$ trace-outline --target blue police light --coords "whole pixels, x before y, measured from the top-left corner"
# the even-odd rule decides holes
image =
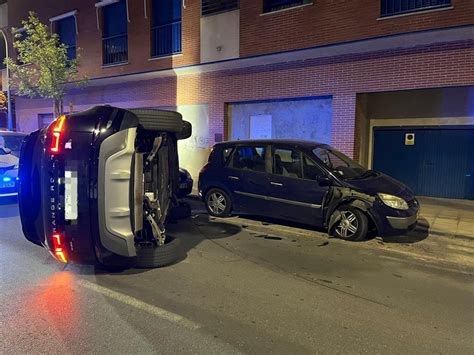
[[[11,178],[9,177],[3,177],[3,182],[10,182],[11,180]]]

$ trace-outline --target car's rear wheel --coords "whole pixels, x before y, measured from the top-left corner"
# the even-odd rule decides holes
[[[356,241],[362,240],[366,237],[368,230],[368,219],[366,215],[360,210],[351,206],[342,206],[334,213],[340,213],[340,218],[334,227],[334,232],[335,236],[345,240]]]
[[[232,201],[227,193],[221,189],[217,188],[213,188],[207,192],[205,199],[206,208],[209,214],[216,217],[226,217],[230,215],[232,205]]]
[[[148,245],[137,245],[137,256],[136,267],[141,268],[152,268],[163,267],[174,263],[178,261],[181,255],[180,250],[180,240],[172,237],[173,236],[167,236],[165,242],[162,246]]]

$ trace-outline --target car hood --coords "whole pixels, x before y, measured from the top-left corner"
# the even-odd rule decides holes
[[[16,165],[18,165],[19,159],[15,156],[11,154],[8,154],[4,155],[0,155],[0,169],[3,168],[10,167]]]
[[[359,179],[353,179],[345,181],[349,186],[369,195],[374,195],[378,193],[384,193],[401,197],[407,200],[413,199],[414,195],[406,185],[399,181],[389,176],[379,172],[375,172],[370,176],[365,178]]]

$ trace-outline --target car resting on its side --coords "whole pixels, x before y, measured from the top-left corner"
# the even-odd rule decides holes
[[[400,235],[416,227],[419,205],[412,192],[403,184],[384,174],[366,169],[328,145],[315,143],[286,140],[250,140],[219,143],[214,146],[206,166],[201,170],[199,180],[199,192],[205,203],[208,212],[213,216],[224,217],[233,212],[273,217],[327,228],[329,233],[347,240],[363,240],[371,228],[381,236]]]
[[[170,211],[177,202],[176,196],[179,186],[179,169],[177,147],[177,140],[191,136],[191,125],[176,112],[144,109],[126,110],[109,106],[97,106],[86,111],[60,117],[48,127],[31,133],[25,140],[21,148],[19,200],[20,215],[24,234],[29,241],[47,248],[58,261],[111,266],[159,267],[175,262],[179,257],[179,240],[165,234],[165,224]]]

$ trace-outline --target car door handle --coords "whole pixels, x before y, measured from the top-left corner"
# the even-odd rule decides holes
[[[270,181],[271,185],[276,186],[284,186],[282,185],[284,184],[275,182],[271,182]]]
[[[235,180],[239,180],[239,177],[233,176],[228,176],[228,179]]]

